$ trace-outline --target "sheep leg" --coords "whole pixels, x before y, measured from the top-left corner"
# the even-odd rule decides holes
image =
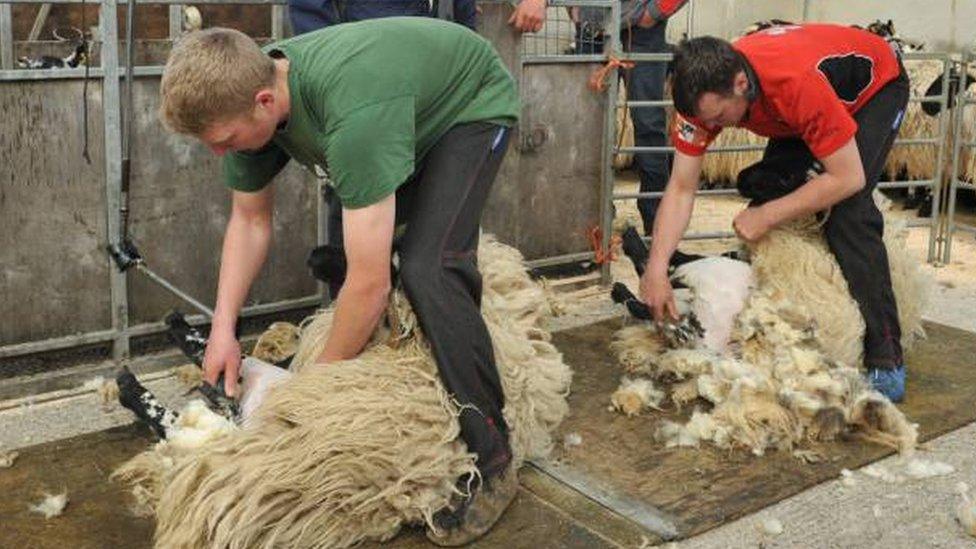
[[[628,226],[622,235],[622,248],[626,256],[631,260],[638,275],[643,276],[645,267],[648,260],[649,254],[648,250],[642,239],[633,226]]]
[[[119,401],[122,406],[130,410],[141,420],[148,425],[153,432],[161,439],[166,439],[166,432],[176,421],[177,413],[164,407],[150,390],[144,387],[136,378],[127,367],[123,367],[116,379],[119,390]]]
[[[620,304],[624,304],[632,316],[641,320],[653,320],[653,316],[649,308],[632,293],[623,283],[617,282],[612,286],[611,296],[614,302]]]
[[[836,407],[827,407],[817,411],[808,432],[810,438],[819,441],[829,441],[836,440],[846,429],[846,420],[843,410]]]
[[[198,366],[202,367],[207,341],[201,332],[187,322],[180,312],[172,312],[166,317],[165,322],[168,327],[167,334],[173,343],[191,360]],[[215,385],[210,385],[206,382],[202,383],[196,388],[215,411],[231,419],[239,418],[240,411],[237,402],[226,395],[224,388],[224,378],[222,374]]]

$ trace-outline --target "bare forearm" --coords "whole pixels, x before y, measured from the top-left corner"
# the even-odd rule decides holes
[[[675,185],[669,185],[663,196],[656,214],[650,253],[646,271],[655,275],[666,275],[669,259],[676,249],[689,222],[693,207],[694,199],[694,191],[688,192]]]
[[[830,174],[826,173],[816,177],[789,194],[775,200],[768,202],[761,207],[772,225],[777,226],[794,219],[812,214],[826,209],[856,193],[861,188],[855,183],[846,182]]]
[[[251,286],[265,261],[270,244],[272,230],[270,218],[248,219],[242,216],[232,215],[224,237],[218,286],[217,300],[213,322],[213,330],[233,332],[238,316]]]
[[[361,351],[368,341],[385,310],[388,301],[389,285],[368,283],[364,284],[348,279],[337,299],[335,315],[327,342],[319,361],[325,363],[353,358]]]

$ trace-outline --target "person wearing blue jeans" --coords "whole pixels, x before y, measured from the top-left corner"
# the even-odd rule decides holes
[[[474,30],[475,26],[476,12],[475,0],[435,0],[433,7],[427,0],[289,0],[288,5],[293,34],[297,35],[341,23],[396,16],[432,16],[454,21]]]
[[[667,64],[662,62],[639,62],[625,74],[628,101],[653,101],[662,99],[667,71]],[[663,107],[631,107],[630,115],[634,128],[635,146],[664,147],[667,143],[666,113]],[[660,192],[664,190],[670,171],[670,154],[652,153],[634,154],[634,160],[640,180],[640,192]],[[626,51],[637,53],[664,53],[668,51],[666,36],[667,21],[663,20],[650,28],[632,27],[622,34],[621,40]],[[660,198],[638,199],[637,204],[642,220],[645,236],[652,233],[655,214],[660,202]]]
[[[669,51],[666,39],[667,19],[683,6],[686,0],[651,0],[647,2],[622,2],[622,24],[620,39],[624,51],[632,53],[665,53]],[[663,62],[639,62],[631,69],[624,72],[628,101],[655,101],[662,100],[667,72],[667,64]],[[667,145],[666,109],[658,107],[630,107],[630,115],[634,128],[635,146],[663,147]],[[639,153],[634,156],[636,168],[640,179],[640,192],[660,192],[664,190],[670,171],[670,154],[656,153]],[[576,54],[602,53],[604,45],[603,10],[583,8],[576,26]],[[653,222],[660,198],[639,199],[637,205],[640,213],[645,235],[651,235],[653,228]]]

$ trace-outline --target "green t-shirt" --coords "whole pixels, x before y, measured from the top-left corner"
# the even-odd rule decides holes
[[[265,51],[282,53],[289,61],[290,114],[287,123],[261,151],[227,153],[223,161],[224,182],[232,189],[251,192],[264,188],[292,157],[320,176],[326,171],[344,207],[357,208],[373,204],[395,191],[414,172],[415,164],[453,125],[481,121],[510,126],[516,122],[520,108],[515,82],[488,41],[461,25],[423,17],[395,17],[334,26],[272,44]]]

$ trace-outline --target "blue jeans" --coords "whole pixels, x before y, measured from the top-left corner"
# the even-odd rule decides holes
[[[623,72],[627,88],[627,99],[633,101],[662,100],[668,64],[661,62],[639,62],[633,69]],[[667,146],[666,111],[661,107],[638,107],[629,109],[634,129],[635,146]],[[635,163],[640,179],[640,192],[663,192],[669,177],[671,153],[641,153],[635,155]],[[621,42],[625,51],[636,53],[665,53],[669,51],[666,39],[666,20],[648,28],[634,27],[621,31]],[[582,54],[603,52],[603,35],[598,32],[586,32],[585,23],[583,30],[578,25],[576,51]],[[637,202],[646,234],[651,234],[655,215],[660,199],[642,199]]]
[[[633,69],[625,72],[628,101],[662,100],[668,65],[663,62],[639,62]],[[634,128],[635,146],[667,146],[666,113],[664,107],[641,107],[629,109]],[[635,155],[635,163],[640,179],[640,192],[656,192],[664,190],[670,174],[671,153],[641,153]],[[650,28],[633,28],[631,32],[622,33],[621,40],[625,51],[637,53],[664,53],[668,51],[666,39],[666,20]],[[652,234],[653,222],[660,199],[639,199],[637,203],[644,226],[645,234]]]
[[[428,0],[288,0],[289,14],[294,35],[302,34],[343,22],[352,22],[394,16],[431,16],[432,12]],[[454,2],[454,17],[456,22],[473,29],[475,24],[475,0],[441,0]]]

